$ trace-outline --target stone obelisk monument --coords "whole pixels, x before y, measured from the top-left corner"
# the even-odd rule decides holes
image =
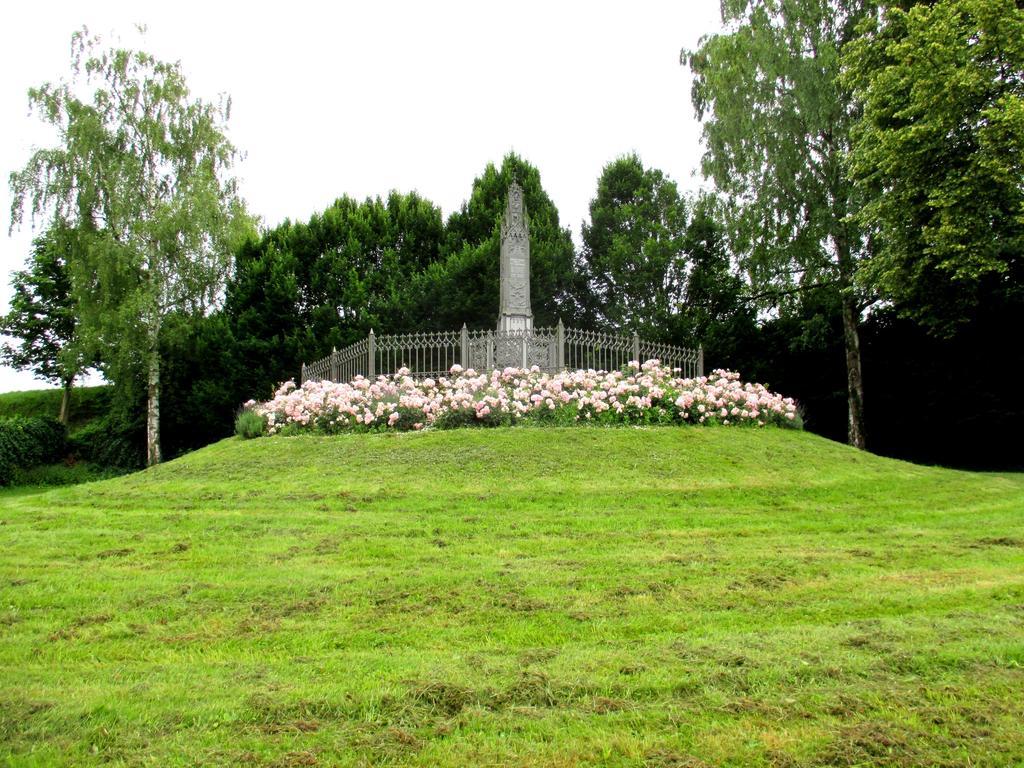
[[[500,304],[497,331],[528,331],[533,329],[533,319],[530,300],[530,275],[529,271],[530,257],[529,234],[522,188],[514,180],[509,188],[507,205],[501,228],[500,263]]]

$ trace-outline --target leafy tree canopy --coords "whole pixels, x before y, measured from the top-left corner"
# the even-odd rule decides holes
[[[694,204],[683,242],[688,268],[683,300],[679,312],[669,321],[670,340],[687,346],[704,345],[706,368],[735,366],[741,357],[737,349],[756,333],[756,311],[749,299],[747,285],[733,267],[719,218],[717,202],[712,197],[702,196]]]
[[[418,330],[413,285],[420,273],[439,260],[445,230],[439,208],[416,194],[391,193],[386,199],[376,198],[360,202],[346,196],[337,200],[322,213],[315,214],[305,223],[285,222],[238,251],[235,273],[228,286],[226,307],[236,337],[255,367],[267,369],[259,376],[258,391],[265,392],[267,385],[296,375],[301,362],[311,360],[366,336],[370,329],[391,332]]]
[[[421,312],[432,327],[458,327],[465,322],[471,327],[490,327],[496,324],[499,306],[498,286],[500,267],[500,223],[506,207],[508,187],[514,179],[523,187],[530,232],[531,305],[536,326],[553,325],[560,318],[569,324],[579,313],[580,284],[575,262],[575,251],[569,230],[561,225],[556,207],[542,186],[539,170],[512,152],[503,159],[500,169],[488,163],[482,175],[474,180],[470,199],[448,218],[444,250],[444,264],[430,270],[422,288],[424,305]]]
[[[590,203],[590,222],[582,225],[583,259],[600,323],[611,329],[636,331],[655,338],[665,336],[672,317],[681,310],[686,274],[684,243],[687,220],[687,208],[674,183],[659,170],[644,168],[636,153],[619,158],[606,165],[598,181],[596,197]]]
[[[890,8],[864,21],[861,37],[844,52],[845,79],[864,108],[855,130],[849,170],[867,200],[859,217],[877,235],[878,251],[863,267],[861,278],[895,302],[901,311],[941,335],[971,318],[981,297],[1001,284],[1008,289],[1022,284],[1024,243],[1024,8],[1012,0],[940,0],[934,3]]]
[[[10,310],[0,321],[0,334],[12,337],[17,343],[5,343],[0,349],[0,359],[14,368],[31,370],[37,378],[62,386],[65,390],[60,413],[60,421],[67,424],[70,389],[75,378],[94,361],[88,356],[78,331],[78,318],[72,292],[68,264],[82,257],[79,252],[86,247],[87,233],[71,229],[58,220],[35,239],[27,268],[12,273],[11,282],[13,293]]]
[[[853,117],[852,100],[839,81],[840,55],[870,3],[838,0],[727,0],[721,5],[727,32],[704,38],[696,51],[683,51],[683,59],[694,71],[692,102],[702,122],[706,149],[702,168],[726,202],[723,212],[731,245],[769,306],[784,305],[795,284],[808,286],[852,278],[853,259],[863,243],[846,218],[856,206],[852,186],[845,177],[844,164]]]
[[[72,82],[46,83],[29,91],[29,102],[42,119],[56,129],[58,144],[34,152],[23,169],[12,174],[12,227],[20,222],[25,207],[34,215],[52,211],[73,226],[94,232],[87,247],[69,266],[84,337],[99,349],[108,375],[116,379],[143,374],[147,381],[147,453],[149,464],[160,461],[159,429],[160,335],[163,319],[173,312],[201,313],[217,302],[230,266],[233,245],[253,230],[229,172],[238,154],[223,132],[229,113],[229,100],[214,105],[191,97],[179,64],[159,61],[144,51],[103,47],[84,30],[72,36]]]

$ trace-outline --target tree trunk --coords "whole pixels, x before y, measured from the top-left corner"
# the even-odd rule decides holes
[[[161,462],[159,419],[160,368],[159,347],[154,337],[151,341],[149,353],[148,376],[147,429],[147,466],[152,466]],[[158,338],[158,330],[151,335]]]
[[[74,376],[63,381],[63,390],[58,421],[67,427],[69,419],[70,402]]]
[[[848,396],[848,443],[853,446],[862,450],[866,448],[863,401],[864,397],[858,324],[858,309],[855,297],[844,294],[842,301],[842,317],[845,343]]]
[[[857,448],[864,450],[866,446],[864,423],[864,400],[859,333],[859,310],[856,298],[852,291],[853,273],[853,263],[848,240],[843,236],[835,236],[834,242],[839,270],[841,297],[841,308],[846,358],[848,401],[848,443]]]

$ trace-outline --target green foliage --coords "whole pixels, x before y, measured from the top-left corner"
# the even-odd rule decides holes
[[[722,4],[726,32],[703,38],[695,51],[683,51],[683,59],[695,73],[691,100],[704,124],[703,135],[707,150],[703,160],[704,175],[712,179],[726,203],[723,208],[729,241],[768,306],[785,305],[794,287],[838,282],[845,286],[853,276],[853,260],[864,244],[847,217],[858,208],[855,190],[844,174],[845,155],[848,150],[852,99],[839,80],[841,52],[854,36],[855,27],[873,5],[869,2],[838,0],[752,0],[730,0]]]
[[[11,484],[16,470],[29,468],[42,464],[55,462],[66,454],[67,442],[66,427],[55,420],[37,417],[0,420],[0,486]]]
[[[230,266],[232,248],[251,233],[252,224],[245,212],[230,171],[238,153],[223,133],[230,102],[213,105],[191,97],[179,64],[162,62],[142,51],[104,48],[83,30],[72,37],[72,82],[48,83],[29,91],[30,104],[59,137],[56,146],[35,151],[24,168],[12,174],[12,225],[20,222],[25,207],[34,215],[51,211],[78,231],[89,233],[88,246],[68,264],[83,337],[99,352],[107,376],[116,381],[142,374],[147,378],[149,414],[147,457],[150,463],[159,462],[159,341],[162,323],[171,311],[201,313],[216,301]],[[91,98],[85,101],[77,94],[92,87]]]
[[[682,51],[682,59],[694,72],[692,102],[704,124],[703,137],[707,150],[703,160],[704,175],[712,179],[720,195],[729,244],[744,269],[763,308],[792,311],[805,291],[828,287],[840,294],[846,354],[850,444],[865,447],[862,384],[858,327],[863,304],[854,283],[857,262],[863,258],[870,243],[852,218],[860,204],[860,192],[847,177],[845,165],[854,113],[852,96],[840,79],[840,59],[861,20],[875,9],[872,0],[726,0],[722,5],[725,32],[703,38],[695,51]]]
[[[687,221],[686,205],[675,184],[656,169],[645,169],[636,153],[619,158],[605,166],[598,181],[596,197],[590,203],[590,222],[582,225],[583,259],[595,315],[602,326],[617,331],[635,331],[654,339],[662,338],[682,304],[686,275],[684,244]]]
[[[37,378],[59,385],[69,385],[92,361],[84,351],[78,331],[78,322],[68,265],[81,257],[81,252],[85,247],[79,234],[57,220],[46,232],[35,239],[27,268],[13,273],[10,279],[13,293],[8,314],[0,319],[0,334],[13,337],[18,343],[5,342],[0,348],[0,361],[14,368],[31,370]]]
[[[756,308],[748,300],[747,286],[733,268],[718,210],[713,198],[701,197],[696,201],[683,241],[688,267],[683,300],[676,313],[667,323],[669,341],[688,346],[703,345],[706,371],[719,367],[734,369],[741,356],[739,350],[757,334]]]
[[[17,469],[13,474],[11,485],[21,488],[37,488],[74,485],[108,479],[124,474],[126,470],[113,467],[106,467],[86,462],[76,461],[41,465],[26,469]]]
[[[969,323],[987,292],[999,286],[1019,291],[1024,275],[1024,9],[1012,0],[941,0],[904,9],[894,7],[866,21],[860,38],[844,52],[845,79],[862,105],[849,169],[867,199],[859,219],[877,235],[878,250],[862,271],[863,281],[897,304],[901,311],[939,334],[948,334],[959,324]]]
[[[417,283],[413,294],[419,301],[415,314],[434,328],[459,328],[464,322],[472,328],[494,327],[499,309],[498,287],[500,266],[500,223],[505,210],[509,185],[514,179],[523,187],[530,234],[530,256],[531,302],[535,326],[553,326],[560,317],[568,325],[580,315],[580,297],[585,293],[575,266],[575,252],[570,232],[561,225],[557,209],[542,187],[539,170],[513,153],[508,153],[499,168],[489,163],[481,176],[475,178],[469,200],[447,220],[442,263],[432,266]]]
[[[511,414],[503,413],[496,408],[484,417],[477,417],[475,409],[471,407],[448,411],[438,416],[433,426],[441,430],[469,428],[499,427],[512,425],[513,421]],[[418,414],[414,412],[411,416],[419,420],[423,419],[421,410]]]
[[[138,419],[127,419],[112,386],[76,387],[71,394],[71,415],[66,441],[58,451],[43,451],[44,457],[8,473],[10,484],[43,486],[86,482],[120,474],[142,466],[144,438],[143,428]],[[53,424],[60,409],[62,392],[58,389],[0,393],[0,424],[26,421]]]
[[[241,353],[231,328],[230,320],[222,311],[208,316],[196,317],[180,313],[168,317],[161,335],[161,359],[162,383],[161,432],[166,455],[172,457],[218,440],[232,434],[235,414],[241,403],[251,398],[252,377],[258,372],[259,364]]]
[[[251,439],[263,436],[266,431],[266,418],[250,410],[247,409],[240,412],[235,421],[235,434],[244,439]]]
[[[318,344],[308,325],[304,304],[300,297],[306,293],[300,286],[298,261],[292,253],[281,250],[264,236],[259,243],[246,243],[237,254],[235,272],[227,284],[225,307],[223,313],[227,320],[237,359],[245,362],[243,368],[248,385],[245,399],[267,397],[283,381],[297,377],[302,364],[323,354],[331,348]],[[291,226],[286,223],[277,230]]]
[[[227,287],[226,311],[232,334],[237,341],[236,353],[248,369],[245,398],[265,396],[280,382],[297,376],[301,364],[365,337],[371,328],[393,332],[420,329],[419,316],[414,314],[411,286],[416,277],[438,260],[444,231],[440,209],[417,195],[392,192],[385,201],[379,198],[358,202],[344,196],[305,224],[287,222],[266,233],[258,242],[245,243],[237,254],[235,273]]]
[[[340,198],[322,214],[314,215],[307,224],[284,224],[263,238],[268,248],[272,248],[292,259],[300,297],[299,316],[322,348],[345,345],[367,334],[372,327],[401,328],[405,292],[411,279],[438,258],[443,231],[440,209],[413,193],[405,195],[393,191],[386,200],[370,199],[360,203],[347,197]]]
[[[748,286],[735,269],[728,249],[722,207],[712,196],[700,195],[690,205],[659,169],[645,169],[636,155],[627,155],[607,165],[599,180],[597,196],[591,203],[591,221],[584,224],[581,264],[590,286],[585,302],[588,316],[616,330],[635,330],[645,337],[688,346],[704,346],[707,369],[732,366],[738,348],[757,334],[756,303],[750,300]]]
[[[142,426],[138,421],[127,420],[115,409],[105,416],[90,423],[73,434],[69,441],[69,447],[72,454],[79,460],[114,470],[131,470],[140,468],[144,464],[145,452],[145,438]]]
[[[1012,766],[1024,752],[1021,626],[1024,562],[1024,475],[956,472],[886,460],[806,433],[778,430],[607,429],[510,429],[221,442],[149,471],[86,486],[1,494],[3,555],[0,559],[0,761],[16,765],[275,765],[546,766],[788,766]]]

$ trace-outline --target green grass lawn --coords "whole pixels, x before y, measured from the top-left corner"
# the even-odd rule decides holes
[[[1024,754],[1024,476],[964,473],[880,459],[803,432],[725,428],[515,429],[224,441],[148,472],[47,492],[8,491],[0,496],[0,762],[15,765],[267,765],[805,766],[1016,765]]]

